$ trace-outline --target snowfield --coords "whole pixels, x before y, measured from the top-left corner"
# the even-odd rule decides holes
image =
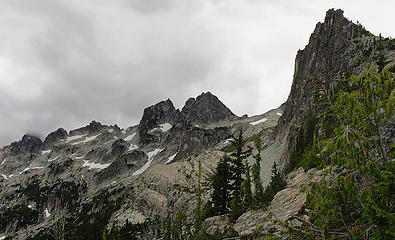
[[[0,165],[3,165],[6,161],[8,159],[4,159]]]
[[[58,156],[54,157],[56,158],[50,159],[49,158],[48,162],[51,162],[56,160],[60,157]]]
[[[138,146],[133,144],[131,144],[129,148],[129,152],[130,151],[137,149],[138,149]]]
[[[90,137],[87,137],[83,140],[78,142],[72,143],[72,145],[76,145],[81,143],[85,143],[91,141],[95,139],[100,135],[101,135],[101,133]]]
[[[177,151],[174,155],[170,156],[166,162],[165,161],[165,165],[166,165],[172,162],[177,154],[179,153]]]
[[[147,163],[138,170],[133,173],[132,175],[134,176],[138,175],[142,173],[147,169],[148,169],[155,155],[164,150],[165,149],[158,149],[160,148],[156,149],[152,151],[147,153],[148,157],[148,159]]]
[[[42,155],[44,155],[49,153],[53,150],[44,150],[46,151],[42,151]]]
[[[21,174],[30,170],[42,169],[44,167],[34,167],[30,168],[28,167],[26,168],[18,174],[21,175]]]
[[[111,163],[106,164],[94,163],[90,163],[89,161],[85,160],[82,161],[84,162],[82,166],[85,167],[89,167],[89,169],[102,169],[107,168],[110,164]]]
[[[48,210],[48,208],[46,208],[44,212],[45,216],[45,218],[48,218],[51,214]]]
[[[249,123],[254,126],[255,125],[257,125],[266,121],[268,119],[266,118],[262,118],[262,119],[252,122]]]
[[[172,125],[168,123],[163,123],[165,124],[160,124],[159,126],[162,132],[166,132],[172,128]]]
[[[66,143],[70,142],[71,141],[79,139],[87,135],[88,134],[84,134],[82,135],[78,135],[69,137],[66,139]]]
[[[137,133],[134,133],[130,135],[125,138],[124,137],[124,141],[129,141],[133,139],[136,134]]]

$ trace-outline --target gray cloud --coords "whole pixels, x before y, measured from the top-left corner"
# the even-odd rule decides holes
[[[144,108],[170,97],[178,108],[190,97],[209,90],[215,94],[237,114],[259,114],[279,105],[287,99],[292,79],[294,58],[297,50],[305,46],[316,22],[323,20],[326,9],[333,7],[343,8],[346,15],[355,21],[359,20],[363,23],[371,22],[367,29],[390,36],[392,29],[387,18],[391,15],[391,1],[381,3],[387,7],[379,9],[383,13],[373,19],[372,12],[379,7],[372,3],[329,1],[320,2],[305,0],[301,1],[215,0],[190,1],[182,0],[120,0],[108,1],[48,0],[38,1],[17,0],[0,2],[0,138],[0,146],[17,139],[27,132],[34,132],[43,136],[61,126],[69,130],[86,124],[94,119],[107,124],[117,124],[123,127],[138,123]],[[357,9],[352,6],[357,3],[361,7]]]

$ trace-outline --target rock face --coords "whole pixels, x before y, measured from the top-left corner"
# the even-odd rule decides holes
[[[175,124],[179,117],[179,111],[174,108],[173,104],[169,98],[168,100],[164,101],[158,103],[145,109],[144,113],[139,125],[140,144],[144,145],[159,140],[155,136],[150,130],[159,127],[160,124],[168,124],[172,126]]]
[[[40,149],[42,142],[40,138],[34,136],[28,135],[24,135],[21,140],[17,144],[20,150],[20,152],[38,153]]]
[[[389,62],[395,61],[395,50],[391,46],[391,39],[381,40],[364,29],[361,25],[355,24],[350,21],[343,16],[343,11],[331,9],[326,12],[325,22],[317,24],[313,33],[311,34],[308,45],[303,50],[299,50],[296,57],[293,81],[290,94],[285,104],[285,109],[277,127],[278,139],[286,138],[287,146],[282,157],[281,168],[287,164],[290,152],[295,149],[296,133],[303,123],[305,118],[309,112],[318,113],[319,109],[313,106],[313,84],[318,82],[324,86],[335,85],[338,80],[343,79],[354,74],[358,74],[369,64],[377,64],[378,55],[385,54]],[[376,43],[380,40],[380,44]]]
[[[239,234],[241,236],[248,236],[253,234],[258,229],[262,230],[262,234],[277,233],[286,230],[284,227],[276,223],[277,220],[283,223],[294,224],[299,224],[295,217],[296,216],[303,216],[306,199],[306,193],[300,190],[305,186],[313,182],[319,182],[324,178],[326,169],[320,171],[312,169],[306,173],[300,168],[288,174],[286,178],[287,183],[287,187],[275,195],[269,207],[265,210],[261,209],[254,211],[248,211],[238,218],[233,227]],[[335,178],[337,174],[333,174],[329,177]]]
[[[60,128],[55,131],[49,134],[45,139],[43,143],[44,146],[49,146],[55,142],[59,141],[66,138],[68,134],[66,130],[62,128]]]
[[[217,232],[222,232],[228,227],[230,227],[231,223],[229,217],[226,215],[222,215],[220,216],[216,216],[208,218],[203,222],[202,226],[208,234],[214,234]]]
[[[187,100],[181,112],[182,117],[190,122],[195,123],[210,123],[228,119],[236,117],[218,98],[209,92],[200,94],[196,99],[192,98]]]

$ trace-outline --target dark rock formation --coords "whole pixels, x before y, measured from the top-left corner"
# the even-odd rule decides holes
[[[135,150],[128,153],[126,153],[119,157],[114,160],[109,166],[98,173],[97,173],[95,177],[95,181],[98,185],[99,184],[108,179],[110,179],[123,174],[128,171],[133,172],[143,166],[145,162],[147,162],[148,158],[147,154],[143,151],[137,150]]]
[[[181,114],[184,119],[189,122],[196,123],[205,123],[205,124],[219,121],[228,119],[237,116],[231,112],[218,98],[209,92],[200,94],[196,99],[190,98],[186,101],[185,105],[182,109]]]
[[[65,139],[67,136],[68,135],[66,130],[62,128],[60,128],[55,131],[50,133],[45,139],[43,143],[44,146],[47,146],[62,139]]]
[[[156,140],[153,134],[149,133],[149,130],[152,130],[160,124],[167,123],[174,125],[177,120],[179,116],[179,111],[174,108],[173,104],[169,98],[168,100],[164,101],[158,103],[145,109],[141,120],[139,125],[139,129],[140,143],[144,145]]]
[[[42,143],[41,139],[37,137],[25,134],[22,138],[18,143],[18,147],[19,147],[21,152],[25,152],[38,154]]]
[[[102,129],[103,127],[103,126],[100,122],[92,121],[90,124],[84,127],[80,128],[70,131],[69,135],[74,135],[87,134],[96,133]]]
[[[112,145],[111,148],[112,148],[111,152],[111,156],[119,156],[125,152],[128,148],[128,146],[129,144],[125,141],[121,139],[117,139]]]

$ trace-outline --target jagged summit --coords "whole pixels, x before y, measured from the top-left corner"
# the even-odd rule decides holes
[[[181,114],[184,118],[191,122],[204,123],[208,123],[215,122],[231,118],[237,116],[230,111],[217,97],[209,92],[203,93],[196,98],[189,98],[182,109]]]
[[[309,112],[313,113],[319,111],[313,105],[313,88],[314,82],[322,84],[326,86],[335,85],[340,80],[352,75],[357,75],[363,71],[369,65],[376,65],[380,55],[386,52],[390,62],[395,59],[394,51],[391,47],[390,40],[382,40],[381,44],[376,44],[379,38],[373,35],[365,29],[362,25],[354,23],[343,16],[343,11],[339,9],[337,10],[331,9],[327,11],[324,22],[316,24],[315,28],[309,39],[309,42],[304,49],[297,52],[295,63],[293,80],[290,93],[286,102],[284,113],[281,117],[277,127],[278,137],[282,138],[286,137],[288,145],[287,149],[284,153],[282,164],[284,165],[288,161],[289,153],[295,148],[295,135],[301,124]]]
[[[179,111],[175,109],[174,105],[170,99],[165,100],[167,101],[162,101],[145,109],[144,110],[143,116],[140,122],[139,127],[140,143],[144,145],[149,143],[155,140],[155,138],[153,134],[149,132],[150,130],[156,128],[154,127],[159,127],[160,124],[164,124],[166,123],[172,126],[175,124],[179,117]]]

